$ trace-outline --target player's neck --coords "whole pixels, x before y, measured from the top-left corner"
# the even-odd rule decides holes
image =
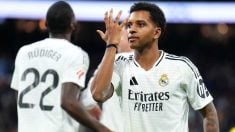
[[[150,48],[145,48],[144,50],[140,51],[135,50],[135,59],[143,69],[147,70],[146,71],[152,68],[152,67],[159,58],[161,54],[161,51],[159,51],[157,44],[155,44]]]
[[[51,38],[64,39],[68,40],[69,42],[71,39],[71,34],[51,34],[50,32],[49,37]]]

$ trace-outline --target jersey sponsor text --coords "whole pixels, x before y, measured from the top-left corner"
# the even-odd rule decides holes
[[[143,93],[143,91],[139,92],[136,92],[130,89],[128,91],[128,99],[134,101],[136,101],[134,107],[134,111],[141,111],[145,112],[154,111],[162,111],[163,109],[163,102],[170,99],[169,92],[161,92],[147,93]]]

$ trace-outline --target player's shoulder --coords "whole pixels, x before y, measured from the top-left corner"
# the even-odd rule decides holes
[[[66,41],[61,41],[61,44],[59,46],[60,49],[63,49],[63,54],[67,54],[69,56],[75,58],[79,58],[77,57],[81,58],[83,57],[87,58],[88,57],[88,53],[79,46],[78,46],[74,44],[69,41],[65,40]]]
[[[88,59],[89,58],[88,54],[85,50],[80,47],[76,45],[72,44],[73,48],[72,46],[73,53],[77,53],[77,56],[82,56],[84,58]]]
[[[87,54],[87,52],[79,46],[76,45],[71,43],[69,46],[71,46],[69,48],[70,50],[69,51],[77,52],[83,54]]]
[[[190,72],[194,74],[196,75],[194,76],[198,76],[199,74],[198,68],[195,65],[190,59],[184,56],[179,56],[172,54],[166,53],[165,58],[167,60],[172,62],[172,64],[173,64],[181,71]]]
[[[89,63],[90,61],[88,53],[83,49],[80,47],[76,45],[71,43],[69,46],[68,51],[67,49],[66,54],[67,58],[71,58],[70,59],[69,61],[71,62],[75,62],[79,63],[81,62],[88,66],[89,66]]]
[[[72,43],[68,41],[67,40],[68,45],[67,43],[66,45],[68,49],[68,52],[77,52],[83,55],[87,55],[87,52],[79,46],[74,44],[75,43]]]
[[[194,66],[194,65],[190,59],[188,57],[184,56],[180,56],[168,53],[165,53],[165,59],[169,61],[171,61],[175,64],[177,64],[183,66]]]
[[[45,40],[40,40],[32,43],[26,44],[21,47],[19,48],[21,49],[19,49],[17,54],[20,54],[25,53],[30,50],[31,50],[41,44],[38,43],[41,43]]]
[[[124,53],[120,53],[116,54],[115,59],[116,62],[123,62],[132,61],[134,58],[134,52],[122,52]]]

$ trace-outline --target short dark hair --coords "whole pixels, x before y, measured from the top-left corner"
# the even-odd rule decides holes
[[[157,26],[161,28],[162,32],[166,31],[165,30],[166,25],[166,21],[163,11],[156,5],[152,3],[142,2],[137,2],[139,3],[134,3],[134,5],[132,5],[130,9],[130,13],[131,13],[135,11],[141,11],[139,10],[148,11],[150,14],[150,18],[156,25]]]
[[[74,21],[75,17],[74,13],[70,5],[64,1],[59,1],[55,3],[48,9],[46,17],[46,21],[47,27],[49,32],[55,34],[61,33],[65,33],[70,30],[71,22]]]

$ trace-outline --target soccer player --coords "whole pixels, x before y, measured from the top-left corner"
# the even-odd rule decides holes
[[[121,101],[123,116],[123,124],[125,132],[188,132],[188,122],[189,104],[196,110],[199,110],[203,117],[203,126],[205,132],[219,132],[219,127],[217,113],[213,103],[213,99],[206,87],[201,76],[196,67],[188,58],[167,53],[165,51],[158,49],[158,41],[165,29],[166,21],[162,10],[155,4],[143,2],[138,2],[131,6],[130,11],[130,15],[127,21],[119,22],[121,14],[120,11],[113,21],[113,10],[106,12],[104,20],[106,27],[106,31],[104,32],[97,30],[101,37],[107,44],[105,52],[102,60],[92,82],[92,91],[94,99],[97,101],[103,102],[112,96],[113,92],[120,88],[121,94]],[[120,30],[127,23],[128,39],[130,46],[134,51],[133,53],[125,54],[120,54],[115,58],[116,51],[120,40]]]
[[[81,90],[84,86],[86,74],[89,66],[89,59],[87,53],[80,48],[72,44],[70,41],[73,30],[74,31],[76,22],[74,13],[69,4],[63,1],[58,1],[51,6],[47,12],[46,19],[46,23],[49,33],[49,38],[21,47],[17,54],[15,62],[15,68],[12,80],[11,87],[18,91],[18,99],[17,103],[18,115],[18,132],[77,132],[79,126],[78,122],[79,122],[96,131],[101,132],[107,132],[111,131],[108,129],[97,120],[89,115],[78,100],[79,95]]]
[[[103,102],[102,107],[102,111],[101,120],[100,118],[101,123],[105,124],[107,127],[116,132],[123,132],[123,124],[120,122],[124,121],[122,119],[121,102],[121,89],[116,89],[116,91],[114,91],[112,97],[110,97],[107,101]],[[129,45],[128,43],[127,32],[126,28],[123,28],[121,32],[121,36],[120,41],[118,48],[118,53],[127,54],[130,52],[132,52],[132,50]]]
[[[118,91],[118,88],[113,94],[113,96],[106,101],[101,104],[102,106],[102,111],[101,109],[97,103],[93,98],[91,92],[91,84],[93,77],[90,78],[87,88],[82,92],[81,99],[84,105],[90,113],[99,119],[100,117],[100,122],[102,123],[113,131],[116,132],[123,132],[122,121],[122,116],[120,104],[120,97],[121,91]],[[118,49],[118,53],[131,52],[132,50],[129,45],[128,43],[127,32],[126,28],[123,28],[121,34],[121,38]]]

